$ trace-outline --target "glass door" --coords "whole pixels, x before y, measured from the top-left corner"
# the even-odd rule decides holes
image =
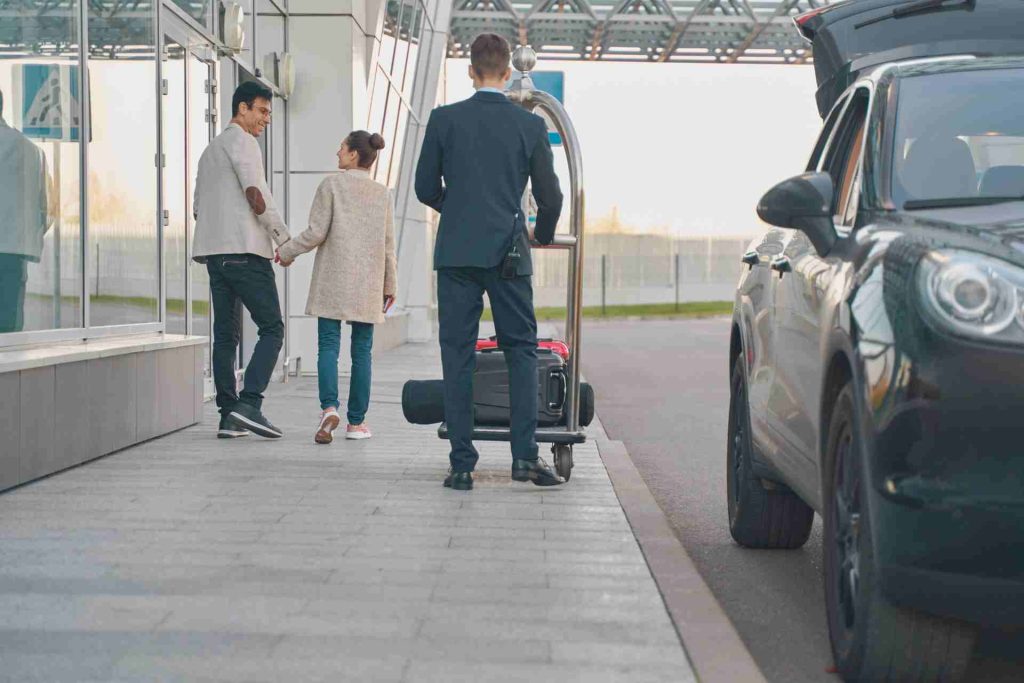
[[[166,11],[161,18],[165,32],[162,49],[163,63],[162,79],[163,105],[162,135],[164,160],[163,191],[166,312],[166,332],[172,334],[189,334],[211,337],[211,313],[208,276],[204,265],[193,262],[190,257],[195,221],[193,213],[194,186],[199,159],[215,133],[216,113],[216,67],[213,46]],[[207,343],[204,364],[204,394],[209,397],[213,392],[210,358],[211,343]]]

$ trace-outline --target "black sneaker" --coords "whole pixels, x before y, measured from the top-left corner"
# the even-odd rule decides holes
[[[283,432],[270,423],[257,408],[239,401],[229,414],[228,419],[234,428],[248,430],[262,437],[274,439],[283,437]]]
[[[241,428],[237,425],[237,421],[230,418],[226,415],[222,415],[220,419],[219,426],[217,434],[217,438],[224,439],[230,439],[247,436],[250,434],[249,430]]]

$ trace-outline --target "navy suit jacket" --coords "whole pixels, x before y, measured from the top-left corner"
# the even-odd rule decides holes
[[[418,199],[441,214],[434,252],[434,268],[457,267],[493,268],[500,264],[514,239],[518,239],[521,258],[518,275],[532,275],[529,244],[521,203],[528,179],[538,208],[535,237],[542,245],[552,242],[562,206],[562,195],[553,165],[553,157],[544,120],[513,103],[501,93],[477,92],[471,99],[435,109],[429,119],[416,172],[415,189]]]

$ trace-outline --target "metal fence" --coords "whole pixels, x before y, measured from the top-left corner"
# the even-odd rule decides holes
[[[732,300],[741,265],[739,259],[751,241],[749,237],[679,237],[656,235],[611,234],[590,234],[584,239],[584,306],[644,304],[698,301]],[[555,251],[533,251],[535,304],[539,306],[562,306],[565,302],[568,262],[564,253]]]

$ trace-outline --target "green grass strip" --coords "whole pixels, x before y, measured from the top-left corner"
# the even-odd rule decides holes
[[[606,306],[602,312],[602,306],[593,306],[583,307],[583,319],[648,318],[693,318],[731,315],[733,308],[733,301],[711,301],[709,302],[698,302],[651,304],[617,305]],[[565,320],[566,312],[564,307],[543,307],[535,309],[538,321]],[[490,308],[483,312],[482,320],[489,321],[493,320]]]

